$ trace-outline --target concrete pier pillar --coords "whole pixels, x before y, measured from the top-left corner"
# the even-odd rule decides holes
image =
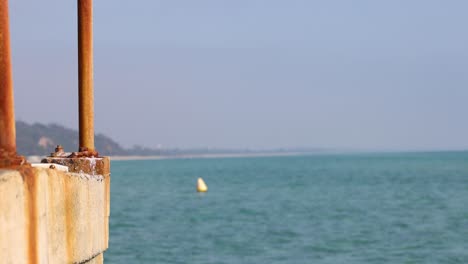
[[[90,151],[95,151],[94,140],[94,101],[93,78],[93,15],[92,0],[77,0],[78,8],[78,47],[79,91],[79,148],[86,148]]]
[[[10,38],[9,29],[8,0],[0,0],[0,151],[12,155],[16,154],[16,137],[15,124],[14,107],[13,84],[11,58]]]

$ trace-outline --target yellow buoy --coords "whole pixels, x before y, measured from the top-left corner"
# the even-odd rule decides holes
[[[197,191],[200,192],[206,192],[208,189],[207,185],[205,183],[202,178],[198,178],[197,183]]]

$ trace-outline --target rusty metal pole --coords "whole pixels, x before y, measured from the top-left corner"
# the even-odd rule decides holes
[[[8,0],[0,0],[0,149],[4,154],[7,153],[10,155],[16,155],[16,138],[15,123],[14,108],[13,85],[10,42],[9,25],[8,4]]]
[[[87,149],[90,151],[94,151],[94,106],[93,81],[93,41],[92,0],[77,0],[78,6],[78,46],[79,90],[79,145],[80,149]]]

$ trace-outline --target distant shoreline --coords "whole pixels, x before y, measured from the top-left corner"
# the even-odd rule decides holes
[[[208,159],[213,158],[240,158],[259,157],[292,156],[296,156],[314,154],[313,152],[260,152],[256,153],[237,153],[215,154],[191,154],[169,155],[147,155],[149,156],[141,155],[109,155],[111,161],[120,161],[143,160],[152,160],[175,159],[189,159],[204,158]],[[32,155],[27,157],[28,162],[33,163],[39,163],[45,156]]]
[[[177,159],[203,159],[226,158],[243,158],[266,157],[282,157],[293,156],[316,155],[345,154],[374,154],[411,153],[429,153],[452,152],[468,152],[468,150],[443,150],[421,151],[337,151],[329,150],[327,151],[302,151],[266,152],[242,153],[226,153],[208,154],[210,153],[202,154],[186,154],[164,155],[109,155],[111,161],[120,161],[143,160],[154,160]],[[46,156],[33,155],[27,157],[28,162],[33,163],[39,163]]]
[[[173,159],[189,159],[204,158],[208,159],[213,158],[240,158],[259,157],[294,156],[307,155],[313,153],[299,152],[272,152],[270,153],[266,152],[264,153],[240,153],[234,154],[236,153],[218,154],[196,154],[174,155],[164,155],[156,156],[158,155],[142,156],[110,156],[111,160],[117,161],[140,160],[150,160]]]

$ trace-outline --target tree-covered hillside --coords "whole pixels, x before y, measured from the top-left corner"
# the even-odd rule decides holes
[[[44,125],[37,123],[31,125],[21,121],[16,121],[17,152],[23,155],[47,155],[54,151],[56,145],[63,145],[64,151],[69,152],[78,151],[78,141],[79,137],[77,131],[55,124]],[[101,155],[127,155],[128,151],[120,146],[120,145],[110,138],[101,134],[97,134],[95,137],[95,146]]]

